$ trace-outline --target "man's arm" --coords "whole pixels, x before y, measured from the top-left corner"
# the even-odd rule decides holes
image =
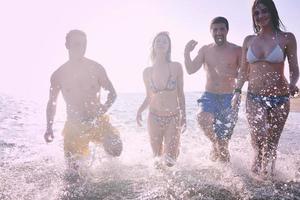
[[[186,111],[185,102],[184,87],[183,72],[182,67],[179,63],[178,72],[178,79],[177,77],[178,85],[177,89],[178,93],[178,100],[180,111],[181,119],[181,123],[182,131],[185,131],[186,127]]]
[[[235,76],[236,80],[238,77],[239,71],[241,70],[242,56],[242,49],[239,45],[236,50],[237,58],[237,66]]]
[[[105,70],[102,66],[101,68],[100,77],[99,81],[102,88],[108,91],[108,93],[106,101],[103,105],[100,111],[100,114],[104,114],[112,105],[115,101],[117,96],[116,92],[110,80],[109,79]]]
[[[47,105],[46,113],[47,127],[46,132],[44,135],[45,140],[46,142],[50,142],[53,140],[54,136],[52,127],[53,125],[54,117],[56,112],[56,108],[57,98],[60,91],[60,88],[58,83],[57,78],[55,74],[54,73],[51,77],[51,83],[49,95],[49,99]]]
[[[188,42],[185,48],[184,56],[185,62],[185,67],[187,71],[188,74],[192,74],[198,71],[201,67],[204,62],[204,46],[200,49],[197,56],[192,60],[190,56],[190,52],[194,50],[194,49],[197,44],[197,42],[193,40],[192,40]]]
[[[248,79],[248,72],[249,74],[248,67],[249,69],[248,63],[246,58],[246,54],[248,49],[248,43],[252,36],[247,36],[244,41],[243,43],[241,61],[240,68],[238,74],[237,80],[236,87],[234,91],[234,96],[232,100],[232,106],[235,110],[238,106],[241,98],[242,88],[244,84]]]

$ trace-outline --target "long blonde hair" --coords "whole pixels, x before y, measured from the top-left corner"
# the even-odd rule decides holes
[[[166,57],[166,61],[171,62],[171,40],[168,32],[164,31],[160,32],[154,37],[154,38],[152,42],[151,51],[151,55],[150,55],[152,63],[153,61],[154,63],[156,56],[156,54],[154,49],[154,45],[155,41],[158,37],[162,35],[166,36],[169,42],[169,49],[167,51]]]

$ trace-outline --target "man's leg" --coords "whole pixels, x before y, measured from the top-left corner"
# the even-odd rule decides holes
[[[216,135],[214,131],[214,124],[215,118],[213,114],[208,112],[199,112],[197,116],[198,123],[200,127],[203,131],[204,133],[212,143],[212,147],[211,156],[212,161],[216,161],[217,160],[219,156],[219,152],[218,147]]]
[[[75,169],[73,170],[78,170],[79,166],[79,161],[84,159],[84,158],[88,157],[89,153],[89,146],[88,148],[89,140],[88,136],[86,133],[86,128],[81,125],[75,124],[70,122],[66,122],[66,123],[63,130],[64,140],[64,153],[68,168]]]
[[[229,162],[230,160],[230,155],[228,145],[229,147],[229,139],[227,138],[223,138],[225,139],[218,139],[218,148],[220,153],[219,158],[220,161],[225,162]]]
[[[110,132],[112,133],[107,133],[104,135],[103,142],[103,146],[105,151],[110,155],[116,157],[120,156],[122,152],[123,146],[121,139],[119,135],[114,133],[115,132]]]
[[[104,150],[110,155],[114,157],[117,157],[121,155],[123,148],[122,139],[121,141],[120,135],[117,129],[111,125],[108,115],[104,115],[99,118],[97,123],[98,123],[96,127],[94,127],[92,132],[91,133],[91,141],[97,143],[103,143]]]
[[[230,161],[229,142],[238,118],[238,109],[236,110],[232,110],[230,105],[231,99],[228,98],[224,103],[223,101],[223,106],[222,110],[220,110],[216,118],[217,121],[214,128],[217,136],[218,142],[218,146],[220,153],[220,161],[224,162],[228,162]]]

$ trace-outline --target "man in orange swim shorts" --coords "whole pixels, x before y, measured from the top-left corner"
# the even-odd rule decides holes
[[[102,143],[104,148],[107,153],[113,156],[120,156],[122,149],[122,143],[118,131],[110,124],[108,116],[104,114],[112,105],[116,98],[116,93],[114,88],[106,73],[105,69],[99,64],[83,56],[86,50],[87,41],[85,33],[79,30],[71,30],[67,35],[65,44],[69,54],[69,60],[55,71],[51,77],[51,82],[49,100],[47,106],[47,129],[44,137],[46,142],[51,142],[54,138],[52,127],[56,109],[56,103],[59,92],[61,92],[66,103],[67,119],[63,130],[64,140],[64,149],[66,158],[74,158],[89,156],[89,142]],[[108,91],[107,101],[101,105],[100,98],[100,91],[102,88]]]

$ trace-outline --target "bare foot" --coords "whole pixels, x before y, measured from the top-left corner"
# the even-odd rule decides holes
[[[219,153],[220,151],[219,159],[220,161],[226,163],[230,162],[230,154],[228,148],[228,141],[220,141],[219,144]]]
[[[166,169],[166,167],[162,159],[159,157],[160,158],[155,158],[154,161],[154,168],[160,171],[165,171]]]
[[[220,154],[219,159],[220,161],[226,163],[230,162],[230,155],[228,150],[226,149],[227,150],[222,150]]]

